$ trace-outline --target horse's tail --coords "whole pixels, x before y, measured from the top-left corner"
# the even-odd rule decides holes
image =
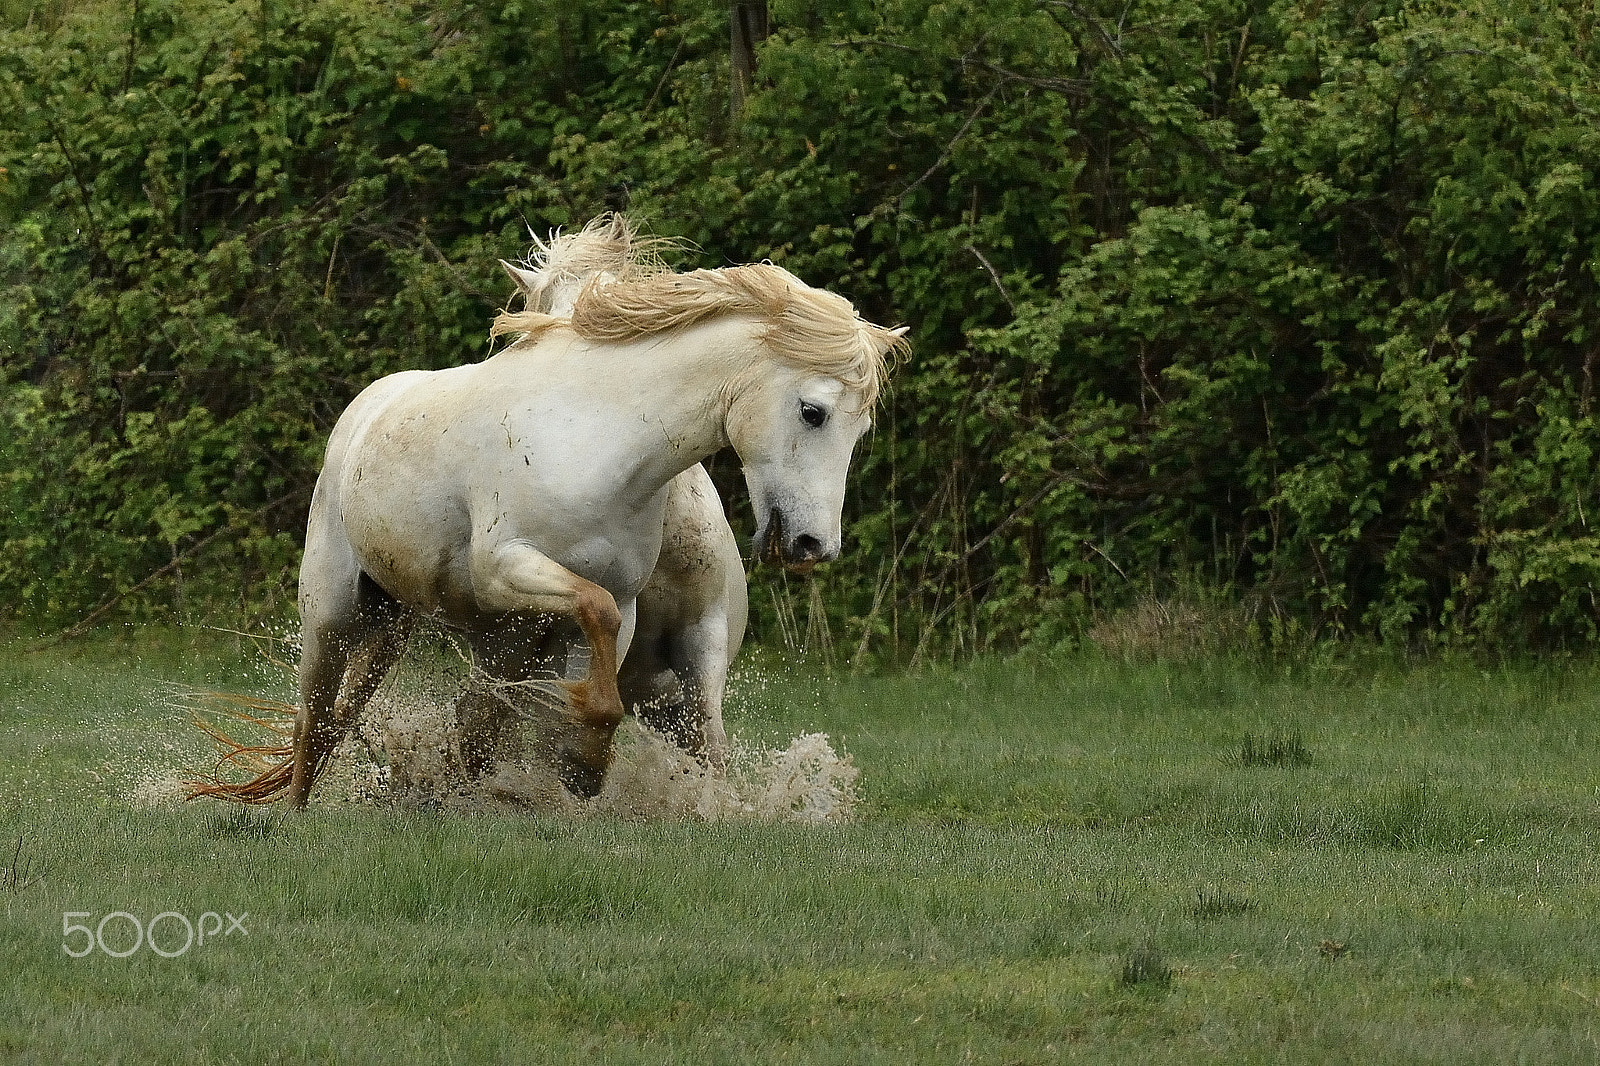
[[[195,722],[217,745],[221,754],[201,779],[188,781],[186,799],[209,797],[231,802],[257,805],[272,802],[291,784],[293,771],[293,744],[247,744],[236,741],[196,712]],[[293,730],[293,709],[281,703],[209,693],[204,695],[212,699],[233,703],[243,703],[258,713],[250,714],[235,710],[230,713],[244,721],[267,728],[281,735]],[[243,782],[224,781],[220,775],[225,767],[238,767],[256,771],[255,776]],[[262,713],[270,713],[273,718],[261,717]]]
[[[283,761],[266,769],[252,779],[242,782],[227,782],[215,777],[210,780],[187,782],[186,799],[206,797],[244,804],[261,805],[274,801],[292,782],[292,748],[268,749],[283,756]]]

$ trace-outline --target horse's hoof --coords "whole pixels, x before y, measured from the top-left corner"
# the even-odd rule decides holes
[[[564,759],[558,770],[558,776],[565,788],[576,796],[585,799],[591,799],[598,795],[603,786],[606,774],[606,768],[598,768]]]

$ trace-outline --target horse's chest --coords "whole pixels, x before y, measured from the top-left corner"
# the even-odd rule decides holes
[[[645,499],[642,506],[622,507],[614,496],[599,500],[579,495],[565,497],[553,492],[513,492],[502,491],[485,525],[489,538],[501,535],[530,543],[564,568],[611,591],[619,601],[636,597],[646,584],[661,552],[666,494],[664,490]],[[497,518],[500,524],[492,533],[487,531]]]
[[[661,541],[659,531],[653,539],[645,536],[622,539],[611,536],[596,536],[575,543],[558,553],[557,561],[573,572],[604,587],[620,600],[630,600],[637,597],[647,583],[659,554]]]

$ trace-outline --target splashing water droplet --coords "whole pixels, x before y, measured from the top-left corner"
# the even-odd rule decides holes
[[[793,738],[786,747],[763,748],[729,733],[726,767],[718,771],[705,765],[630,715],[616,731],[616,756],[599,795],[584,800],[564,789],[551,766],[533,756],[502,759],[476,780],[468,780],[463,771],[454,707],[465,665],[461,656],[436,647],[434,655],[411,655],[390,675],[322,774],[312,798],[312,804],[418,807],[463,811],[521,810],[581,817],[606,815],[648,819],[780,821],[820,825],[849,821],[856,805],[859,771],[849,755],[837,751],[826,733],[808,733]],[[144,763],[125,794],[129,802],[142,807],[181,805],[189,768]],[[244,705],[262,714],[262,701],[224,695],[183,693],[171,702],[187,711],[220,711],[223,717]],[[742,678],[753,688],[765,689],[765,678]],[[531,741],[532,723],[519,727]]]

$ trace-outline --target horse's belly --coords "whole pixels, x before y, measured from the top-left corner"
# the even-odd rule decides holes
[[[387,523],[372,523],[351,538],[360,567],[392,596],[426,613],[444,618],[467,615],[475,611],[465,544],[420,538],[412,531],[399,530]]]
[[[493,554],[495,542],[529,543],[566,569],[609,590],[619,603],[633,601],[648,581],[660,549],[660,517],[650,517],[642,532],[622,527],[585,533],[582,522],[556,508],[548,511],[529,501],[516,501],[514,493],[491,494],[492,514],[455,494],[433,495],[420,490],[419,478],[368,474],[359,484],[346,480],[345,532],[361,568],[395,598],[448,623],[470,626],[481,620],[484,612],[474,594],[473,555]]]

